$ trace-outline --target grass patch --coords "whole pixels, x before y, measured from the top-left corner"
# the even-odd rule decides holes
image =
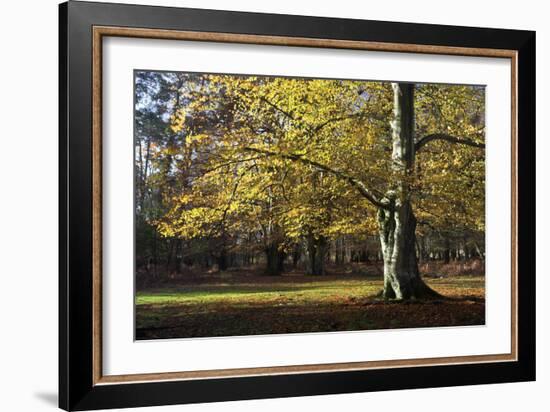
[[[404,327],[446,326],[484,324],[484,277],[460,276],[427,279],[427,283],[434,289],[445,296],[455,298],[454,302],[436,303],[421,302],[414,305],[386,304],[373,297],[382,287],[382,281],[358,276],[312,278],[305,276],[292,276],[266,279],[237,276],[220,280],[213,278],[204,281],[167,287],[139,290],[135,298],[137,333],[138,339],[147,339],[179,337],[220,336],[348,330],[361,330]]]

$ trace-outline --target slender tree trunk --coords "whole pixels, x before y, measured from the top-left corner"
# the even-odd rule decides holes
[[[480,248],[478,242],[474,242],[475,249],[480,259],[484,260],[484,254]]]
[[[348,236],[347,236],[343,239],[345,239],[344,248],[344,262],[347,264],[351,263],[352,258],[351,249],[350,240]]]
[[[341,238],[337,238],[334,242],[334,262],[337,266],[338,265],[341,263]]]
[[[292,256],[292,264],[294,269],[296,269],[301,257],[301,247],[299,244],[295,244],[293,249]]]
[[[148,139],[146,147],[146,151],[145,162],[143,168],[141,185],[140,202],[140,209],[142,214],[145,207],[145,199],[147,190],[148,172],[149,166],[151,141],[152,140]],[[140,147],[140,158],[141,156],[141,145]]]
[[[284,251],[278,250],[277,262],[278,266],[279,273],[283,273],[284,271],[284,263],[286,258],[286,254]]]
[[[181,268],[182,260],[180,255],[181,253],[182,243],[181,239],[171,239],[170,244],[169,257],[167,260],[167,266],[171,272],[181,273]]]
[[[425,240],[425,236],[423,236],[416,240],[418,240],[418,247],[419,251],[418,255],[420,263],[425,261],[427,257]]]
[[[386,207],[378,209],[378,216],[379,234],[384,264],[384,282],[383,297],[389,299],[402,299],[421,298],[437,296],[437,293],[430,289],[420,277],[415,247],[416,243],[416,221],[410,201],[411,195],[410,183],[414,169],[415,154],[414,149],[414,84],[393,83],[394,99],[394,116],[391,124],[392,130],[392,157],[396,183],[383,200]]]
[[[446,236],[444,243],[443,259],[445,264],[449,264],[450,262],[450,242],[448,238]]]
[[[157,241],[157,235],[156,231],[153,231],[153,240],[152,255],[152,259],[153,277],[156,278],[158,274],[157,269],[158,258]]]

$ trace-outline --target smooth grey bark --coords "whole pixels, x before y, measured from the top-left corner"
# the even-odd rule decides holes
[[[404,83],[392,83],[394,98],[393,118],[391,123],[392,135],[392,164],[396,179],[392,189],[387,192],[382,202],[386,206],[378,209],[378,216],[379,234],[384,264],[384,282],[383,297],[389,299],[403,299],[422,298],[438,296],[438,294],[427,286],[420,277],[416,253],[416,220],[411,204],[411,176],[414,170],[415,151],[414,134],[414,84]]]

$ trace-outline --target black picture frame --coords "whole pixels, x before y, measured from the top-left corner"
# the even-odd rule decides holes
[[[59,406],[66,410],[83,410],[314,395],[526,381],[535,379],[535,32],[510,30],[281,15],[69,1],[59,6],[59,327]],[[517,361],[460,364],[328,372],[316,372],[208,379],[94,385],[93,372],[93,288],[92,265],[93,256],[92,203],[92,30],[93,26],[105,26],[311,38],[474,48],[513,50],[517,52],[517,174],[518,178],[517,207],[518,278],[517,283]]]

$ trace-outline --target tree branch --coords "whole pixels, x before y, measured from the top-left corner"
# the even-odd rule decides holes
[[[376,206],[381,208],[388,209],[389,205],[386,203],[379,200],[365,184],[359,180],[343,172],[336,170],[312,160],[302,157],[301,155],[289,153],[289,154],[274,152],[262,149],[250,147],[245,147],[244,150],[247,151],[262,154],[266,156],[280,157],[281,158],[299,162],[303,164],[309,165],[321,170],[329,173],[347,182],[358,190],[360,194]]]
[[[355,118],[360,118],[365,116],[367,115],[363,112],[358,112],[347,115],[338,117],[331,118],[327,120],[312,128],[312,132],[315,133],[320,131],[325,127],[332,123],[338,122]]]
[[[420,149],[431,141],[440,140],[446,141],[455,144],[460,144],[480,148],[485,148],[485,144],[476,142],[472,140],[464,138],[458,138],[447,134],[441,133],[436,133],[434,134],[427,135],[418,140],[415,145],[415,150],[417,153]]]
[[[254,157],[242,159],[230,160],[224,163],[216,165],[211,168],[204,170],[203,173],[206,174],[210,173],[217,170],[234,164],[243,163],[250,161],[257,160],[263,157],[259,156],[256,156]]]
[[[294,121],[296,121],[296,120],[292,113],[284,110],[264,97],[260,97],[260,100],[264,102],[273,108],[277,111],[281,113],[287,117]]]

